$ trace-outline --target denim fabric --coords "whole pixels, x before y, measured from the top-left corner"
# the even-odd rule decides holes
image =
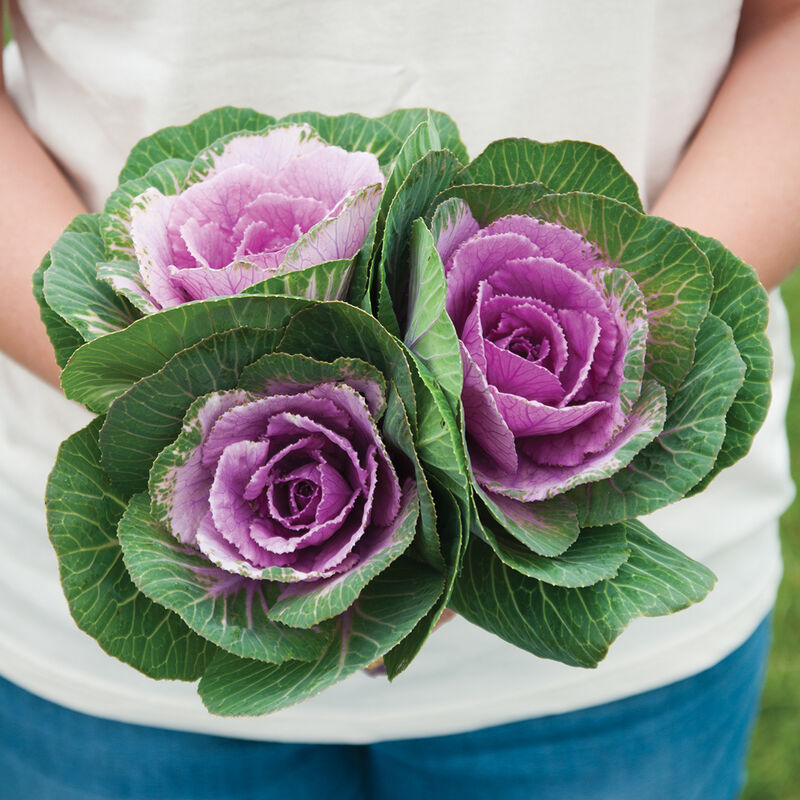
[[[603,706],[450,736],[387,742],[366,746],[265,743],[162,730],[103,720],[73,712],[38,698],[0,679],[0,800],[233,800],[378,798],[385,800],[434,797],[438,800],[475,800],[487,798],[553,800],[733,800],[744,784],[743,764],[762,686],[770,635],[768,618],[744,645],[711,669],[674,684]]]

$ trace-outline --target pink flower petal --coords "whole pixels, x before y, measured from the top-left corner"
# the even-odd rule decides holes
[[[209,174],[213,175],[239,165],[248,165],[256,169],[266,177],[275,177],[292,161],[327,146],[308,125],[289,125],[271,129],[265,132],[237,136],[227,142],[220,154],[213,156],[213,165]]]
[[[377,158],[373,154],[366,152],[350,152],[338,147],[330,146],[306,154],[289,162],[276,178],[276,184],[284,193],[299,197],[315,198],[331,209],[337,206],[343,199],[367,186],[378,184],[382,187],[384,180]]]
[[[195,218],[191,218],[180,228],[180,234],[189,253],[199,266],[216,269],[224,267],[232,262],[234,254],[234,248],[230,238],[224,234],[217,223],[211,222],[201,225]]]
[[[131,210],[131,236],[143,283],[149,293],[160,308],[167,308],[186,302],[187,298],[180,288],[173,285],[169,276],[169,270],[173,262],[173,252],[167,226],[176,198],[172,196],[164,196],[156,188],[149,188],[132,203]]]
[[[354,257],[362,247],[374,215],[379,205],[382,192],[382,185],[376,184],[362,190],[347,200],[337,216],[328,218],[316,225],[295,244],[286,255],[282,270],[287,272],[301,269],[329,261]]]

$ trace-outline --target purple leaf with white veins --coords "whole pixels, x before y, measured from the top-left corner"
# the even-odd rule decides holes
[[[250,526],[255,517],[255,512],[244,496],[245,489],[253,473],[264,464],[268,457],[269,443],[260,441],[239,441],[226,446],[216,466],[213,483],[209,496],[212,518],[215,525],[227,541],[234,545],[244,558],[257,566],[264,567],[274,565],[268,555],[250,539]]]
[[[666,414],[666,396],[662,387],[654,381],[644,381],[642,393],[623,429],[610,440],[603,451],[586,457],[577,465],[559,467],[536,463],[524,455],[520,455],[518,470],[513,475],[490,472],[484,468],[478,478],[481,485],[490,491],[511,498],[527,502],[542,500],[559,495],[579,485],[611,476],[629,464],[635,455],[662,431]]]
[[[542,301],[510,295],[499,295],[482,302],[480,292],[476,305],[480,304],[481,321],[488,338],[498,346],[525,356],[530,360],[546,367],[556,376],[560,376],[567,362],[568,354],[568,344],[560,324],[556,310]]]
[[[483,312],[487,299],[492,299],[493,291],[490,285],[485,281],[481,281],[478,285],[475,303],[467,318],[459,335],[461,342],[479,369],[486,372],[485,335],[483,324]]]
[[[234,254],[234,245],[216,222],[211,222],[201,225],[195,218],[190,218],[180,229],[180,234],[192,258],[201,266],[206,268],[217,269],[224,267],[230,263]]]
[[[184,419],[183,431],[174,443],[161,452],[152,467],[149,486],[153,515],[166,526],[177,539],[188,544],[194,544],[196,533],[203,519],[209,511],[208,497],[213,477],[202,463],[202,448],[208,434],[219,417],[235,405],[246,400],[247,395],[240,391],[215,393],[198,399],[189,409]]]
[[[334,424],[336,419],[346,425],[347,420],[336,405],[326,400],[304,393],[300,395],[277,395],[269,397],[258,397],[248,395],[250,401],[239,404],[217,420],[208,436],[203,448],[203,463],[209,468],[214,468],[226,446],[234,441],[257,440],[262,436],[271,418],[276,415],[288,410],[322,419],[328,424]]]
[[[293,271],[329,261],[354,257],[362,246],[369,230],[372,219],[379,204],[382,191],[382,183],[365,188],[346,200],[337,216],[324,219],[299,240],[288,250],[282,267],[282,271]]]
[[[447,294],[446,309],[454,324],[457,331],[462,327],[467,316],[474,296],[475,288],[482,281],[488,279],[494,288],[495,284],[491,276],[510,259],[525,259],[535,255],[538,251],[534,245],[522,236],[510,233],[488,238],[474,237],[463,244],[455,253],[452,260],[452,266],[447,275]],[[517,293],[512,290],[499,289],[499,293]]]
[[[210,156],[212,165],[206,174],[210,176],[239,165],[245,164],[255,168],[268,177],[276,177],[291,161],[327,146],[307,125],[293,125],[289,126],[276,127],[264,133],[237,136],[227,141],[220,153]]]
[[[568,344],[569,357],[566,365],[560,376],[565,393],[560,402],[560,406],[568,405],[583,387],[594,364],[594,358],[601,336],[600,326],[596,317],[588,313],[571,309],[559,309],[558,316]]]
[[[183,268],[170,267],[169,274],[174,286],[179,289],[188,300],[201,300],[221,296],[236,294],[253,284],[271,277],[275,274],[277,268],[271,265],[265,266],[243,261],[232,263],[221,269],[213,269],[206,267]],[[266,261],[280,261],[280,255],[276,258],[272,253]]]
[[[172,248],[167,226],[174,198],[162,195],[157,189],[151,188],[138,197],[131,207],[131,237],[143,282],[150,295],[163,309],[186,302],[186,296],[180,289],[174,286],[170,278],[169,269],[173,262]]]
[[[602,265],[602,256],[599,250],[576,232],[555,224],[534,218],[518,215],[513,215],[496,220],[481,231],[481,235],[488,236],[503,233],[516,233],[524,236],[537,246],[540,252],[569,268],[582,273],[598,267],[598,261]]]
[[[263,193],[248,205],[233,229],[233,239],[238,243],[235,255],[239,259],[255,253],[270,252],[288,247],[327,216],[329,210],[327,206],[315,199],[290,197],[273,193]]]
[[[377,184],[382,186],[384,179],[376,158],[371,153],[359,152],[351,153],[340,148],[331,146],[323,149],[318,149],[291,161],[276,178],[276,185],[283,193],[298,197],[315,198],[332,209],[348,195],[353,195],[364,187]]]
[[[485,342],[486,361],[486,375],[488,383],[504,393],[515,393],[527,399],[547,404],[560,402],[565,394],[560,381],[552,372],[509,351],[498,347],[489,340]]]
[[[459,198],[450,198],[440,205],[435,212],[432,224],[432,230],[436,244],[436,248],[445,267],[445,272],[449,271],[451,263],[450,259],[455,251],[466,239],[470,238],[478,232],[480,226],[474,218],[467,204]]]
[[[502,270],[495,271],[488,279],[496,294],[503,294],[521,297],[530,297],[556,308],[570,308],[587,312],[599,317],[611,317],[609,311],[596,287],[581,275],[548,257],[534,257],[521,259],[514,257],[504,262]]]
[[[554,407],[493,389],[492,392],[500,412],[509,428],[517,437],[538,436],[560,433],[569,430],[593,416],[601,410],[609,407],[608,403],[601,401],[591,401],[578,406]]]
[[[514,436],[499,410],[493,394],[490,390],[484,375],[471,359],[462,344],[461,351],[464,378],[462,396],[462,402],[467,422],[467,432],[489,457],[506,471],[513,472],[517,470],[517,456]]]
[[[191,185],[182,193],[175,197],[169,222],[175,254],[183,251],[185,247],[178,233],[185,222],[192,218],[201,225],[211,222],[216,223],[227,236],[231,235],[238,221],[244,214],[249,205],[261,195],[270,192],[273,185],[272,180],[256,169],[247,165],[238,165],[205,180]]]
[[[245,135],[226,141],[221,152],[208,151],[198,156],[182,193],[166,196],[151,187],[131,203],[131,235],[145,290],[159,309],[190,301],[234,294],[271,277],[311,267],[325,262],[352,259],[363,245],[382,194],[384,179],[375,156],[362,152],[353,153],[323,143],[306,125],[278,128],[261,135]],[[151,310],[149,301],[137,303],[140,310]]]

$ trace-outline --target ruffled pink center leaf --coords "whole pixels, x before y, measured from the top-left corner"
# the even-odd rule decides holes
[[[283,272],[305,268],[326,261],[352,258],[360,249],[380,199],[384,179],[374,154],[348,151],[323,143],[306,125],[270,129],[266,134],[237,136],[227,142],[222,151],[206,153],[207,170],[192,172],[190,185],[177,195],[164,195],[152,187],[134,201],[131,208],[131,235],[144,289],[148,303],[162,309],[190,301],[238,293],[253,284]]]

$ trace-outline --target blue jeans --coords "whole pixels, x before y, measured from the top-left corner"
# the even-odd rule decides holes
[[[163,730],[103,720],[64,709],[0,680],[0,800],[245,800],[287,798],[294,800],[435,798],[439,800],[504,799],[577,800],[733,800],[744,786],[744,759],[761,692],[771,629],[768,618],[745,644],[713,668],[666,687],[593,708],[449,736],[388,742],[365,746],[266,743]]]

